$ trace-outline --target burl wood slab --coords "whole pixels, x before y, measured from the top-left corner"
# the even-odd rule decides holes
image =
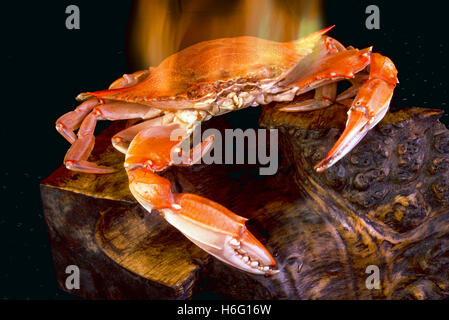
[[[247,223],[250,229],[273,254],[281,273],[271,277],[251,275],[231,268],[200,250],[154,212],[150,214],[140,207],[129,192],[127,178],[123,169],[112,175],[91,175],[71,172],[61,167],[41,183],[41,193],[59,285],[62,289],[88,299],[184,299],[206,289],[228,298],[247,299],[438,299],[449,297],[449,131],[438,121],[441,111],[415,108],[391,113],[348,155],[325,173],[317,174],[312,168],[330,148],[344,127],[346,112],[343,106],[336,105],[325,110],[299,114],[278,113],[275,106],[264,107],[260,120],[261,126],[280,129],[281,165],[275,176],[259,176],[258,165],[198,165],[188,168],[172,168],[163,174],[172,181],[176,192],[193,192],[207,197],[250,219]],[[98,137],[93,159],[102,164],[122,167],[123,156],[110,146],[110,137],[124,124],[114,124]],[[66,266],[73,264],[82,269],[80,290],[65,289]],[[366,287],[368,265],[378,266],[380,273],[380,289],[370,289]],[[222,130],[231,125],[223,117],[210,120],[206,125]]]

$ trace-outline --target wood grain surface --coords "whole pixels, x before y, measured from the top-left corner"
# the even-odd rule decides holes
[[[346,111],[343,106],[336,105],[324,110],[300,114],[279,113],[276,106],[263,107],[260,126],[279,129],[280,166],[274,176],[259,176],[259,165],[197,165],[187,168],[173,167],[162,174],[172,181],[173,191],[200,194],[220,203],[236,213],[249,219],[247,226],[273,255],[281,272],[271,277],[252,275],[231,268],[203,252],[167,223],[155,212],[149,213],[140,207],[129,192],[126,174],[122,166],[124,157],[110,145],[110,137],[126,123],[114,123],[98,137],[92,160],[119,168],[119,172],[108,175],[93,175],[71,172],[61,167],[41,183],[42,199],[59,285],[62,289],[87,299],[185,299],[203,291],[211,291],[226,298],[241,299],[418,299],[443,298],[449,296],[449,131],[437,120],[442,113],[437,110],[414,108],[391,113],[345,158],[323,174],[313,172],[312,167],[333,144],[344,126]],[[81,286],[79,290],[65,289],[66,265],[78,265],[81,270]],[[379,289],[369,289],[365,286],[368,265],[378,265],[381,277]],[[233,127],[226,117],[217,117],[204,124],[204,129],[212,127],[222,130]]]

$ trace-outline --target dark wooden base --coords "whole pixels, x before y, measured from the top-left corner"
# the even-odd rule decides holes
[[[284,151],[278,173],[273,176],[258,176],[258,165],[197,165],[187,168],[172,168],[163,173],[178,191],[197,193],[220,203],[238,214],[249,218],[248,227],[273,254],[281,271],[278,275],[271,277],[251,275],[229,267],[199,249],[155,212],[150,214],[140,207],[129,192],[127,177],[124,170],[108,175],[93,175],[71,172],[61,167],[41,183],[41,194],[59,286],[64,290],[87,299],[185,299],[204,290],[211,291],[228,298],[241,299],[360,299],[440,298],[449,296],[449,268],[448,150],[449,133],[438,121],[438,112],[415,109],[387,116],[382,125],[368,134],[367,138],[393,145],[391,150],[396,150],[401,141],[398,137],[415,137],[418,129],[425,133],[424,144],[433,145],[435,157],[426,159],[417,169],[419,173],[410,180],[395,182],[395,186],[422,186],[435,192],[424,196],[436,199],[425,203],[411,201],[410,194],[395,194],[381,203],[368,204],[363,207],[348,198],[349,194],[363,202],[368,193],[341,188],[340,180],[353,185],[353,178],[363,169],[349,161],[342,162],[340,172],[334,170],[317,178],[310,168],[320,157],[310,150],[312,145],[320,150],[330,147],[343,123],[345,111],[336,106],[334,121],[323,121],[324,112],[313,112],[303,118],[279,117],[274,121],[275,110],[267,106],[261,118],[261,125],[282,128],[280,149]],[[110,146],[110,138],[123,124],[112,124],[98,138],[92,159],[104,165],[122,167],[124,157]],[[369,290],[365,285],[367,265],[378,265],[381,271],[381,288]],[[80,289],[68,290],[65,285],[67,265],[76,265],[81,269]],[[230,126],[222,117],[209,120],[207,126],[222,129]],[[388,212],[381,217],[381,206],[386,210],[395,206],[395,212],[403,217],[396,223]],[[435,186],[434,180],[426,178],[433,162],[441,183]],[[392,180],[385,180],[375,191],[385,188],[391,193]],[[361,143],[347,158],[361,155],[365,144]],[[424,209],[426,214],[419,219],[417,211]],[[385,130],[391,130],[391,139],[385,135]]]

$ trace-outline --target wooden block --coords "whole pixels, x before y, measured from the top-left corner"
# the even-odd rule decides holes
[[[346,121],[345,108],[339,104],[315,112],[296,114],[288,114],[278,111],[277,107],[265,107],[261,119],[261,124],[281,129],[283,139],[282,151],[295,167],[295,180],[300,190],[309,199],[302,217],[309,215],[315,220],[314,227],[292,222],[298,229],[294,232],[285,231],[295,239],[283,248],[303,264],[302,271],[291,278],[290,287],[282,286],[288,297],[321,298],[344,299],[439,299],[449,297],[449,261],[446,257],[449,253],[449,131],[438,119],[444,113],[440,110],[411,108],[388,113],[380,123],[366,135],[356,147],[336,164],[321,174],[312,168],[330,149],[341,133]],[[293,245],[300,242],[299,251]],[[377,275],[377,286],[374,280]]]
[[[149,214],[135,200],[129,190],[127,177],[124,168],[112,175],[95,175],[72,172],[61,166],[41,183],[41,194],[46,221],[50,237],[59,288],[87,299],[184,299],[203,289],[212,290],[231,297],[267,298],[272,295],[249,275],[225,266],[194,245],[156,213]],[[245,185],[239,178],[248,179],[248,172],[257,168],[253,166],[245,166],[229,171],[229,166],[211,165],[213,166],[198,165],[191,168],[173,168],[162,174],[172,181],[175,187],[207,196],[216,200],[233,201],[235,205],[230,205],[230,209],[235,209],[262,186],[252,190],[251,184]],[[110,145],[110,137],[123,128],[123,123],[114,123],[96,138],[96,145],[91,159],[103,165],[122,168],[124,157]],[[77,265],[81,271],[81,284],[79,290],[68,290],[64,284],[68,276],[65,272],[67,265]],[[221,273],[229,273],[225,281],[214,282]],[[257,206],[257,198],[252,197],[251,207]],[[238,209],[247,217],[251,216],[250,211]],[[209,282],[208,273],[218,269]],[[237,286],[232,281],[242,278]],[[222,293],[229,288],[231,293]],[[211,191],[215,189],[216,193],[211,195]],[[270,193],[278,193],[275,189]],[[233,174],[238,176],[229,178]]]
[[[87,299],[184,299],[206,290],[233,299],[356,299],[443,298],[448,296],[449,278],[447,256],[449,249],[449,212],[448,208],[449,188],[449,132],[438,120],[439,112],[431,110],[412,109],[388,115],[378,128],[370,132],[362,143],[337,166],[320,176],[311,169],[325,150],[329,149],[344,124],[346,111],[340,106],[300,115],[279,113],[270,105],[262,110],[261,125],[280,129],[280,165],[276,176],[259,176],[258,165],[197,165],[187,168],[172,168],[164,173],[178,192],[191,192],[207,197],[248,218],[247,226],[273,255],[281,272],[271,277],[253,275],[231,268],[200,250],[154,212],[150,214],[140,207],[129,192],[126,174],[123,169],[112,175],[91,175],[71,172],[61,167],[41,183],[41,193],[59,285],[62,289]],[[378,168],[389,168],[394,175],[379,182],[372,182],[372,188],[365,190],[354,189],[355,177],[376,167],[376,161],[366,166],[353,161],[366,158],[366,146],[378,141],[381,150],[388,149],[391,161]],[[112,148],[109,138],[124,124],[113,124],[98,137],[92,159],[102,164],[122,168],[123,156]],[[73,264],[81,268],[81,285],[79,290],[65,289],[66,267]],[[367,265],[378,265],[381,271],[381,289],[370,289],[365,286]],[[215,127],[221,130],[239,125],[220,116],[205,123],[204,128]],[[374,203],[364,203],[384,188],[392,194]],[[417,151],[422,157],[410,154],[413,143],[420,131],[422,136]],[[252,110],[235,111],[235,119],[245,118]],[[403,147],[410,149],[401,155]],[[418,167],[412,167],[415,159]]]
[[[189,297],[192,293],[199,270],[199,265],[208,261],[208,255],[185,239],[180,233],[169,225],[158,214],[149,214],[137,204],[129,190],[126,173],[122,168],[118,173],[107,175],[91,175],[72,172],[61,167],[41,183],[41,192],[46,220],[51,241],[59,288],[84,298],[95,299],[176,299]],[[123,162],[123,156],[111,148],[109,137],[119,128],[115,123],[98,137],[94,154],[94,158],[104,164],[120,167]],[[68,276],[65,272],[66,267],[73,264],[81,269],[81,284],[79,290],[66,290],[65,280]]]

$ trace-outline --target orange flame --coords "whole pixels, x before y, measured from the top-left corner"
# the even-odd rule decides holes
[[[279,41],[288,41],[296,39],[322,28],[322,5],[321,0],[229,0],[225,1],[207,0],[137,0],[136,11],[132,22],[131,37],[131,51],[136,69],[140,69],[158,65],[166,57],[186,47],[201,41],[225,37],[232,37],[246,35]]]

